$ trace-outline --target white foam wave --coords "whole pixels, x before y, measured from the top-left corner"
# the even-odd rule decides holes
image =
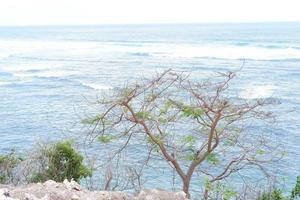
[[[46,41],[32,40],[34,41],[26,40],[0,40],[1,48],[16,49],[29,49],[33,50],[46,49],[65,49],[90,48],[95,47],[96,43],[86,42],[82,42],[62,41]]]
[[[109,86],[95,84],[89,83],[80,83],[83,85],[96,90],[108,90],[113,88]]]
[[[67,71],[43,71],[45,72],[40,72],[35,74],[36,77],[40,77],[49,78],[53,77],[56,78],[64,77],[76,74],[80,73],[79,72]]]
[[[18,71],[13,73],[13,76],[21,78],[25,77],[31,77],[48,78],[64,78],[64,77],[80,73],[78,72],[69,71],[65,71],[61,70],[63,71],[46,71],[36,72]]]
[[[80,74],[80,71],[75,70],[65,69],[61,66],[54,66],[49,63],[37,64],[35,63],[25,64],[19,63],[21,64],[10,66],[5,66],[0,69],[6,72],[7,72],[13,76],[19,78],[30,78],[34,77],[43,78],[64,78],[67,76],[75,75]]]
[[[79,59],[84,58],[89,60],[98,59],[100,55],[112,55],[116,52],[129,54],[128,53],[139,55],[160,56],[167,56],[179,58],[206,57],[226,59],[242,59],[265,60],[299,59],[300,59],[300,49],[292,48],[272,48],[253,46],[218,45],[206,44],[179,44],[157,43],[143,43],[143,45],[137,46],[125,46],[121,44],[102,42],[66,41],[0,41],[0,52],[4,51],[10,55],[15,55],[19,56],[43,58],[54,58],[58,59],[60,58]]]
[[[9,57],[9,54],[1,53],[0,54],[0,59],[3,59]]]
[[[267,98],[272,97],[276,89],[277,88],[273,85],[249,85],[241,92],[240,96],[241,98],[250,99]]]
[[[53,69],[54,67],[49,64],[44,63],[42,64],[34,64],[36,63],[25,64],[19,63],[21,64],[10,66],[4,66],[3,65],[2,70],[6,70],[4,71],[15,73],[13,72],[28,71],[37,70],[35,71],[42,70]]]
[[[16,41],[12,41],[0,40],[0,52],[4,51],[8,53],[12,58],[39,59],[44,60],[51,59],[79,59],[83,57],[89,59],[90,57],[94,58],[94,57],[99,55],[99,52],[107,51],[108,49],[103,47],[103,46],[96,43],[86,42],[80,42],[58,41]]]
[[[54,72],[50,73],[14,73],[13,76],[22,78],[23,77],[43,77],[47,78],[56,77],[63,77],[63,75],[58,73],[53,73]]]
[[[207,58],[234,59],[240,59],[263,60],[275,60],[296,59],[300,59],[300,49],[292,48],[271,48],[252,46],[245,46],[223,45],[199,44],[195,45],[179,44],[152,44],[150,45],[145,45],[141,47],[132,47],[124,49],[123,47],[117,50],[125,50],[128,52],[138,52],[143,55],[143,54],[153,56],[165,56],[179,58],[194,58],[192,57]]]
[[[9,84],[11,83],[7,82],[0,81],[0,86],[4,86]]]
[[[173,55],[176,57],[209,57],[225,59],[242,59],[265,60],[272,60],[293,59],[300,59],[300,50],[292,48],[281,48],[275,49],[259,47],[251,46],[211,46],[182,46],[174,49]]]

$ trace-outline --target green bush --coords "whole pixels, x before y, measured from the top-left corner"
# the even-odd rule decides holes
[[[300,176],[298,176],[296,182],[295,187],[292,189],[291,194],[289,197],[284,197],[284,196],[281,190],[277,189],[275,189],[272,191],[268,193],[264,193],[261,197],[258,198],[258,200],[290,200],[294,200],[298,198],[300,198]]]
[[[298,176],[297,179],[296,184],[291,193],[291,198],[289,198],[293,200],[294,199],[300,198],[300,176]]]
[[[30,179],[30,182],[42,182],[50,179],[58,182],[62,182],[66,179],[70,180],[73,179],[77,181],[84,177],[91,176],[92,173],[90,169],[83,165],[83,158],[80,154],[76,152],[72,146],[71,142],[67,141],[68,142],[60,142],[46,149],[42,153],[46,158],[47,162],[43,169],[38,172],[33,173]]]
[[[13,171],[16,166],[22,161],[22,159],[16,156],[14,152],[15,151],[13,151],[6,155],[0,155],[0,183],[3,184],[10,182],[10,181],[13,177]]]
[[[258,200],[286,200],[286,199],[283,195],[282,191],[278,189],[274,189],[274,190],[268,193],[264,193],[261,197],[260,196]]]

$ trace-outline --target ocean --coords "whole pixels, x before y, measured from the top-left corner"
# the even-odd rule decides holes
[[[13,148],[21,154],[32,148],[37,141],[44,140],[56,140],[80,134],[84,137],[84,129],[79,125],[81,118],[94,111],[91,104],[103,91],[108,91],[112,88],[119,87],[143,77],[149,77],[155,73],[171,68],[188,72],[200,78],[209,76],[217,72],[222,72],[230,70],[238,70],[243,66],[235,82],[234,91],[237,96],[248,99],[273,97],[280,100],[281,104],[274,109],[278,117],[277,123],[272,128],[272,135],[280,139],[288,154],[278,169],[283,177],[288,177],[287,186],[291,186],[295,181],[296,176],[300,174],[300,23],[250,23],[248,24],[175,24],[153,25],[111,25],[75,26],[0,27],[0,152],[6,152]],[[164,171],[151,174],[152,179],[151,184],[155,184],[163,188],[169,183],[162,180]]]

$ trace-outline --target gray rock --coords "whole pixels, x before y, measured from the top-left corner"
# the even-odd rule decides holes
[[[80,197],[78,195],[74,194],[73,196],[72,194],[71,200],[80,200]]]
[[[17,186],[18,187],[0,185],[0,200],[186,200],[184,192],[170,192],[156,189],[152,190],[145,190],[141,192],[138,196],[134,197],[129,195],[124,192],[110,191],[91,191],[81,188],[79,184],[73,180],[69,181],[66,180],[62,183],[58,183],[54,181],[49,180],[42,184],[32,184]]]
[[[72,190],[73,189],[79,191],[81,190],[81,188],[79,184],[72,179],[71,181],[68,181],[66,178],[63,182],[63,183],[68,190]]]
[[[12,198],[10,197],[10,193],[8,189],[6,188],[0,188],[0,200],[20,200],[18,199]]]
[[[53,188],[58,187],[59,187],[59,184],[56,182],[52,180],[50,180],[46,181],[44,184],[43,182],[43,186],[48,187],[55,187]]]
[[[140,192],[137,198],[137,200],[187,200],[186,195],[184,192],[172,192],[155,189],[151,189],[153,190],[144,190]]]
[[[25,199],[28,200],[50,200],[49,196],[47,194],[43,197],[41,198],[37,198],[35,195],[31,194],[25,193]]]

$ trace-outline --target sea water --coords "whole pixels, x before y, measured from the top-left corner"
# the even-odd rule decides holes
[[[11,27],[0,27],[0,152],[6,152],[12,149],[22,153],[32,148],[34,143],[40,140],[56,140],[80,134],[84,137],[84,129],[78,128],[81,118],[93,111],[89,106],[101,92],[132,82],[142,77],[150,77],[155,73],[171,68],[188,72],[201,79],[219,72],[240,70],[234,89],[236,96],[247,99],[264,98],[272,97],[280,100],[281,104],[274,110],[278,116],[278,120],[272,129],[272,135],[278,137],[288,152],[281,165],[279,170],[282,176],[289,177],[286,185],[290,186],[295,181],[295,177],[300,174],[300,23],[253,23],[249,24],[176,24],[154,25],[114,25],[80,26]],[[167,188],[171,180],[163,170],[150,174],[149,184]]]

